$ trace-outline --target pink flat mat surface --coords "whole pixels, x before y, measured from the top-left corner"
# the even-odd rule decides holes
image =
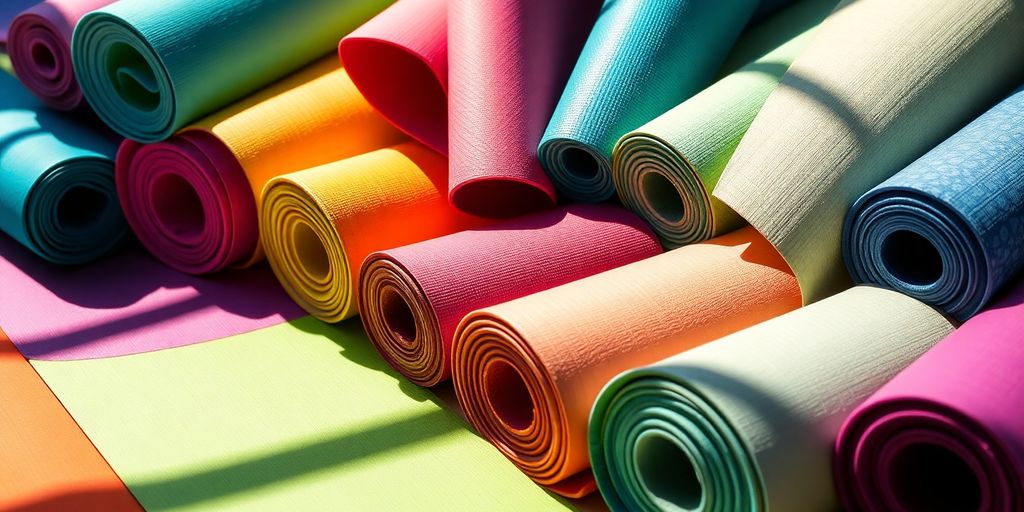
[[[301,310],[291,302],[265,265],[209,278],[197,278],[176,272],[156,261],[133,242],[115,254],[89,266],[61,268],[43,262],[5,235],[0,236],[0,326],[19,350],[29,359],[68,360],[104,358],[183,346],[240,334],[304,316]]]

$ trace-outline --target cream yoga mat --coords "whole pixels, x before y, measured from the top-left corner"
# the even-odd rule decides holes
[[[594,472],[602,493],[613,510],[693,510],[721,512],[751,511],[820,512],[839,508],[831,472],[833,444],[843,419],[862,401],[954,329],[948,320],[931,308],[898,292],[869,287],[859,287],[644,368],[621,374],[601,392],[591,417],[589,436]]]
[[[764,234],[779,250],[798,276],[805,302],[816,301],[851,284],[840,254],[840,241],[844,214],[857,198],[916,159],[1008,93],[1024,76],[1024,4],[1015,0],[903,0],[860,0],[843,2],[821,26],[805,51],[797,58],[761,110],[727,166],[713,193]]]

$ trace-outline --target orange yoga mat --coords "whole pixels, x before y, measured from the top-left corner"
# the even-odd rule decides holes
[[[468,314],[456,333],[453,360],[453,377],[458,398],[471,424],[529,476],[558,493],[574,498],[595,490],[587,449],[587,420],[596,396],[609,380],[622,371],[648,364],[800,307],[801,301],[797,280],[774,248],[754,230],[749,227],[703,243],[692,245],[552,289]]]
[[[361,263],[370,253],[437,237],[483,225],[485,221],[459,212],[447,202],[447,159],[415,141],[272,179],[267,185],[260,222],[261,236],[271,266],[289,295],[309,313],[326,322],[338,322],[357,314],[356,292]]]
[[[0,333],[0,511],[44,512],[55,511],[98,512],[141,511],[141,507],[47,386],[1,330]]]
[[[369,105],[335,58],[326,58],[263,90],[188,127],[165,141],[145,145],[130,141],[124,142],[117,161],[117,185],[127,219],[143,244],[160,259],[177,270],[198,274],[218,271],[230,266],[246,266],[263,258],[258,241],[257,207],[265,184],[275,176],[337,161],[408,140]]]

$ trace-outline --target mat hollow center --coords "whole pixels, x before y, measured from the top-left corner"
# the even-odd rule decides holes
[[[678,223],[683,220],[685,213],[685,204],[674,184],[662,174],[657,172],[649,172],[643,175],[641,183],[641,191],[654,213],[668,223]]]
[[[699,509],[703,500],[703,487],[691,458],[674,442],[663,435],[647,433],[639,438],[635,447],[635,461],[641,482],[653,499],[664,509],[689,511]]]
[[[484,377],[484,389],[492,410],[499,420],[514,430],[525,430],[533,424],[535,416],[535,405],[526,383],[519,371],[509,363],[501,361],[488,364]]]
[[[559,159],[561,160],[562,168],[571,175],[584,180],[589,180],[596,177],[600,168],[600,164],[594,156],[589,152],[583,149],[574,147],[568,147],[559,153]]]
[[[889,473],[894,476],[889,482],[894,498],[908,511],[956,511],[973,512],[979,510],[982,500],[982,491],[978,477],[966,462],[954,452],[943,446],[932,443],[918,443],[905,446],[893,457]]]
[[[922,286],[933,284],[941,278],[943,270],[943,265],[941,255],[933,243],[926,238],[915,232],[904,230],[892,232],[882,243],[882,259],[889,273],[898,279],[908,284]]]
[[[37,43],[32,45],[30,52],[33,65],[45,75],[51,75],[56,71],[57,65],[57,60],[52,49],[47,45],[43,43]]]
[[[109,80],[120,99],[133,108],[147,112],[153,111],[159,106],[160,100],[159,87],[153,70],[143,55],[139,53],[136,49],[125,43],[115,43],[109,48],[106,65]]]
[[[206,215],[201,199],[193,186],[184,178],[176,174],[164,174],[155,180],[153,185],[152,202],[154,212],[158,221],[166,231],[172,233],[175,237],[194,238],[202,234],[206,226]]]
[[[84,229],[94,225],[103,215],[110,204],[110,198],[102,192],[92,188],[81,186],[75,186],[66,191],[57,203],[57,220],[61,226],[74,229]]]
[[[397,337],[401,340],[410,343],[416,339],[417,335],[417,327],[414,315],[412,310],[405,298],[396,290],[388,288],[382,293],[381,302],[381,311],[383,320],[386,327]]]
[[[329,255],[323,242],[311,226],[303,222],[296,224],[293,234],[293,244],[299,263],[304,271],[315,280],[322,281],[328,277],[330,268]]]

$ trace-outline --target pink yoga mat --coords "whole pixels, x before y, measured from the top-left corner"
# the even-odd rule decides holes
[[[339,42],[339,56],[350,77],[364,97],[386,118],[402,131],[440,153],[447,154],[447,92],[448,84],[447,9],[445,0],[400,0]]]
[[[264,265],[207,279],[188,276],[169,269],[132,243],[114,255],[89,266],[66,268],[47,264],[5,235],[0,235],[0,327],[24,355],[30,359],[65,360],[103,358],[188,345],[248,332],[300,317],[304,314],[280,288],[269,269]]]
[[[538,162],[536,152],[538,144],[602,4],[601,0],[449,0],[448,25],[449,51],[449,152],[450,159],[449,198],[461,210],[481,216],[504,217],[549,207],[555,203],[555,189]]]
[[[661,246],[649,228],[634,214],[618,206],[606,205],[575,205],[502,222],[484,229],[471,230],[372,254],[363,263],[359,296],[361,317],[370,338],[387,361],[417,385],[432,386],[450,378],[452,345],[458,323],[470,312],[544,290],[660,254]]]
[[[73,110],[83,105],[84,99],[72,67],[70,46],[73,29],[82,16],[113,2],[115,0],[45,0],[34,5],[16,16],[8,29],[7,51],[17,76],[28,89],[51,108],[63,111]]]
[[[1000,301],[970,320],[872,396],[847,419],[837,443],[836,471],[838,488],[848,510],[889,511],[975,510],[1001,512],[1024,511],[1024,330],[1024,282],[1020,282]]]

